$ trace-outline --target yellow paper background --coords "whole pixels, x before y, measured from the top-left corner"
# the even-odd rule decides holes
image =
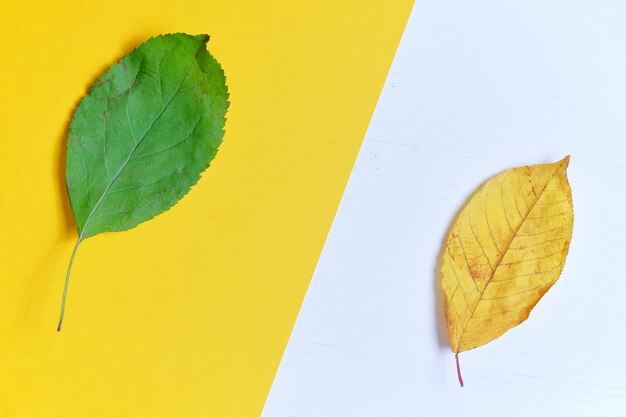
[[[164,1],[29,1],[3,1],[0,10],[0,279],[0,417],[120,417],[259,416],[408,15],[412,1]],[[66,128],[74,106],[103,70],[151,35],[179,31],[210,34],[209,49],[224,66],[232,96],[224,142],[214,162],[188,196],[172,210],[128,232],[99,235],[84,242],[75,262],[63,332],[55,331],[65,271],[76,234],[64,187],[64,156]]]

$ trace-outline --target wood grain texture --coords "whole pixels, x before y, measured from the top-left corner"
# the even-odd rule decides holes
[[[263,417],[339,417],[436,416],[441,417],[626,416],[626,360],[622,352],[626,339],[626,280],[623,275],[626,195],[622,190],[626,173],[626,30],[626,4],[619,2],[464,2],[424,0],[416,3],[287,348],[264,410]],[[567,172],[575,199],[576,218],[568,259],[561,278],[533,311],[533,318],[492,343],[461,355],[466,387],[460,389],[443,319],[442,293],[438,288],[439,251],[455,214],[480,182],[511,167],[558,160],[567,154],[573,155]]]

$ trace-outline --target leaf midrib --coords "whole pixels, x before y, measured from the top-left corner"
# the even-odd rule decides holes
[[[162,108],[138,141],[134,145],[131,151],[107,186],[89,214],[78,237],[78,244],[85,238],[84,236],[90,221],[109,191],[112,186],[121,174],[135,152],[148,134],[179,92],[182,86],[193,66],[193,65],[197,58],[198,53],[205,44],[201,43],[193,57],[190,65],[170,99],[164,104]],[[129,92],[129,97],[127,101],[126,108],[128,108],[128,102],[130,99],[131,92]],[[128,90],[132,91],[132,87]]]
[[[485,285],[481,291],[477,302],[471,312],[470,316],[462,330],[461,334],[457,342],[457,354],[458,352],[458,347],[463,339],[467,326],[472,319],[478,305],[482,299],[482,297],[492,280],[502,261],[506,255],[512,243],[515,239],[519,231],[522,227],[537,203],[547,188],[548,184],[552,181],[555,175],[562,167],[563,162],[561,161],[557,167],[552,173],[546,183],[537,196],[535,200],[530,207],[517,228],[514,232],[512,237],[508,243],[501,256],[497,261]]]

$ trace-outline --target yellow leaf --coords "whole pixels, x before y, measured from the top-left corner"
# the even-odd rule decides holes
[[[558,278],[564,265],[570,242],[573,224],[573,211],[571,191],[566,174],[569,156],[558,162],[510,169],[488,180],[467,202],[458,215],[443,248],[441,273],[446,305],[445,310],[451,347],[456,356],[458,369],[458,353],[484,345],[527,319],[532,309]]]

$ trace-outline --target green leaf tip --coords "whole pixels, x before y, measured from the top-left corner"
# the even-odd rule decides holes
[[[209,42],[210,36],[207,34],[200,34],[195,36],[205,44]]]

